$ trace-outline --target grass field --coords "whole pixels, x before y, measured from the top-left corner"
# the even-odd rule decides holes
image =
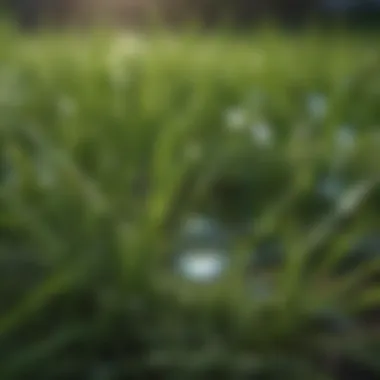
[[[268,30],[245,36],[187,33],[125,34],[109,32],[21,35],[4,27],[0,34],[0,292],[0,374],[2,379],[124,379],[128,378],[203,379],[216,375],[225,378],[347,379],[338,373],[355,361],[365,379],[379,370],[378,324],[374,323],[380,300],[379,278],[380,152],[380,58],[378,35],[308,33],[298,37]]]

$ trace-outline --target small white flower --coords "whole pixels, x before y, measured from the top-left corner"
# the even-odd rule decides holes
[[[189,250],[181,254],[178,261],[178,268],[181,274],[186,278],[190,280],[202,282],[206,282],[214,280],[221,276],[227,267],[228,261],[226,255],[221,251],[214,249],[195,249],[193,250]]]

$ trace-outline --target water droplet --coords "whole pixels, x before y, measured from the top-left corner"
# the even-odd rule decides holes
[[[228,264],[228,256],[222,251],[214,249],[196,249],[186,251],[181,254],[178,259],[178,268],[181,274],[186,278],[194,281],[205,282],[212,281],[221,276],[226,269]]]
[[[211,218],[201,215],[192,215],[185,220],[180,232],[180,237],[178,249],[178,253],[176,256],[176,266],[182,276],[190,280],[205,282],[214,280],[222,274],[228,265],[229,257],[227,249],[228,241],[227,234],[217,221]]]

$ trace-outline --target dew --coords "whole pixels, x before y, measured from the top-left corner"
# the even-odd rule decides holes
[[[191,215],[184,223],[181,229],[177,255],[176,256],[176,269],[185,279],[201,282],[213,281],[223,274],[227,267],[229,261],[228,248],[228,240],[226,237],[226,233],[216,220],[202,215]]]
[[[228,264],[228,256],[222,251],[215,249],[196,249],[183,252],[178,259],[178,271],[187,279],[199,282],[207,282],[215,280],[221,276],[226,271]]]

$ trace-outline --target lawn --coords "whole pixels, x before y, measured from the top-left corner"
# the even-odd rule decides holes
[[[201,379],[216,375],[225,378],[345,379],[342,370],[363,370],[359,379],[378,374],[379,339],[378,335],[380,235],[380,166],[380,37],[374,34],[324,33],[312,31],[299,36],[267,29],[247,35],[155,32],[136,35],[111,31],[21,34],[4,26],[0,33],[0,354],[1,379],[125,379],[130,378]]]

